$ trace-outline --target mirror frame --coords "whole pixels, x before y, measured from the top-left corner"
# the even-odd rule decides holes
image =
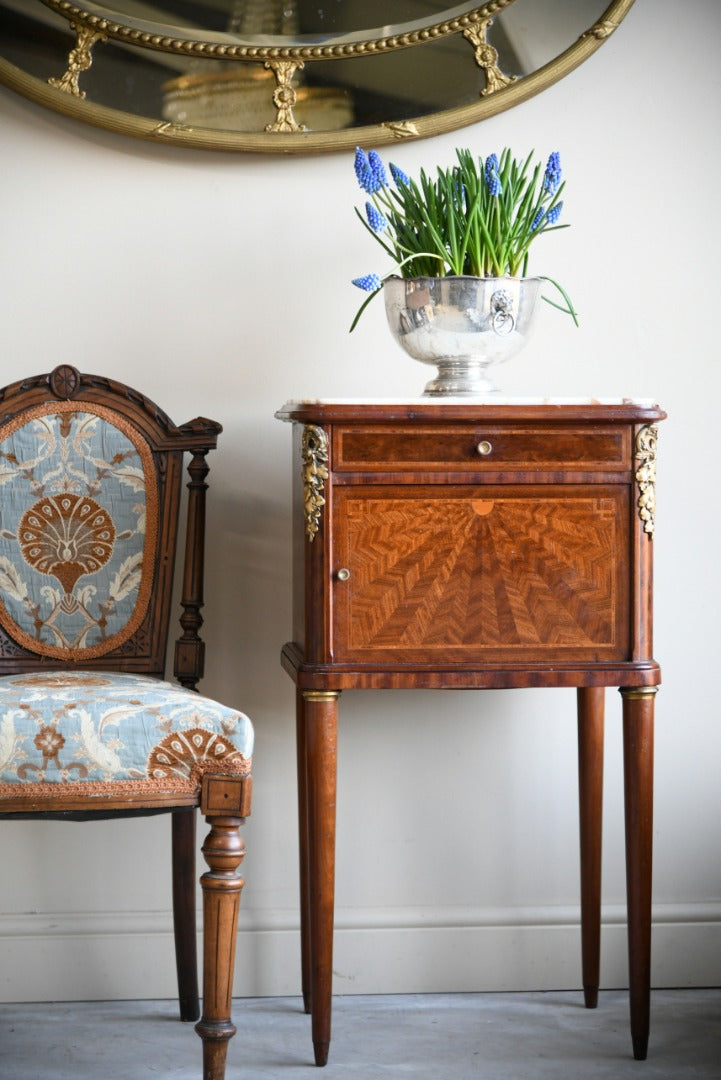
[[[566,76],[594,53],[615,32],[635,0],[612,0],[594,23],[562,53],[532,73],[497,88],[490,87],[476,102],[405,120],[326,131],[239,132],[180,126],[168,121],[132,114],[85,100],[77,90],[77,71],[74,76],[76,89],[72,90],[71,67],[54,86],[33,76],[0,57],[0,83],[34,102],[71,118],[110,131],[156,143],[215,151],[269,153],[311,153],[347,150],[359,145],[380,146],[434,136],[465,127],[526,101]],[[186,41],[131,32],[126,24],[113,24],[67,0],[41,0],[44,4],[93,36],[89,49],[103,35],[144,47],[193,55],[216,55],[206,39],[190,52]],[[378,45],[365,39],[338,48],[334,54],[322,49],[269,47],[258,50],[238,45],[230,59],[236,62],[266,62],[274,71],[280,90],[284,86],[277,69],[289,64],[294,70],[307,59],[360,58],[376,51]],[[450,23],[442,23],[436,35],[421,31],[387,39],[383,51],[418,46],[443,34],[463,32],[490,20],[513,0],[492,0]],[[321,55],[309,56],[311,50]],[[471,48],[472,38],[466,33]]]

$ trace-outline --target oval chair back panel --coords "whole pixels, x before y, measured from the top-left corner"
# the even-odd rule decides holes
[[[163,675],[165,665],[183,452],[200,449],[202,469],[206,470],[204,454],[215,446],[220,425],[202,419],[178,429],[153,403],[113,381],[84,376],[72,399],[59,399],[28,381],[7,389],[0,405],[0,673],[35,667],[39,655],[50,665],[113,668]]]
[[[72,663],[98,658],[126,645],[144,621],[152,591],[158,545],[158,488],[153,457],[147,443],[119,416],[106,409],[61,401],[51,406],[40,406],[0,429],[0,572],[4,585],[0,609],[0,624],[15,640],[30,651]]]

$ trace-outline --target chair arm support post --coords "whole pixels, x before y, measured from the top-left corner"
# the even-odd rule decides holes
[[[209,469],[206,459],[208,448],[195,451],[188,466],[189,480],[188,485],[187,524],[182,595],[181,600],[183,611],[180,618],[183,634],[176,640],[174,671],[176,679],[187,688],[195,689],[204,672],[204,643],[198,634],[203,623],[201,612],[203,603],[206,494],[208,486],[206,479]]]

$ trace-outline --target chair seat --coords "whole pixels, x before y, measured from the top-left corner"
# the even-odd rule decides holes
[[[253,743],[253,726],[244,714],[182,687],[145,675],[121,672],[101,672],[70,669],[0,676],[0,811],[30,803],[50,809],[59,803],[77,805],[111,802],[121,794],[139,806],[192,805],[198,802],[203,773],[243,775],[250,773]]]

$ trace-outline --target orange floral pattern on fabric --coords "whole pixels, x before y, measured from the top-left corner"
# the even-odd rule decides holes
[[[225,735],[196,728],[168,735],[152,751],[148,760],[147,772],[151,778],[161,781],[173,775],[183,777],[193,774],[201,764],[213,763],[225,765],[233,762],[240,765],[244,757]]]
[[[113,552],[116,530],[110,514],[93,499],[66,492],[56,497],[46,497],[34,504],[21,518],[18,532],[19,546],[26,562],[41,573],[54,576],[62,586],[66,595],[71,595],[80,576],[95,574],[109,562]]]

